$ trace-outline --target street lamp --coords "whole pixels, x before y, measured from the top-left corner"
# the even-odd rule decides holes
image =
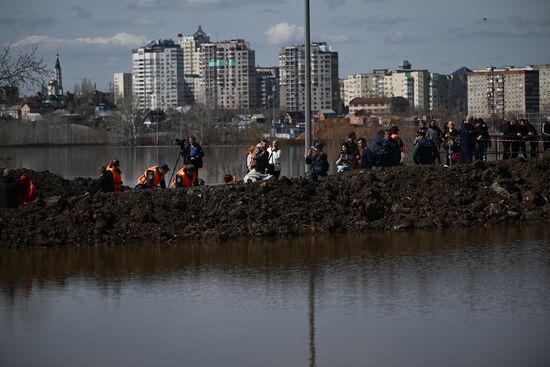
[[[312,144],[311,111],[311,54],[310,45],[311,47],[310,38],[310,0],[305,0],[305,71],[305,140],[305,156],[307,156],[308,150]],[[305,172],[308,173],[308,166],[306,163],[305,168]]]

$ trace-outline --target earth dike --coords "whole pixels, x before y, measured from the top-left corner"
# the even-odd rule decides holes
[[[514,160],[449,167],[409,165],[338,174],[326,177],[286,178],[258,183],[162,190],[126,190],[121,193],[85,194],[96,185],[93,179],[78,178],[70,181],[47,172],[36,172],[24,169],[12,170],[9,175],[27,174],[36,184],[39,196],[36,200],[16,209],[0,209],[0,247],[52,246],[129,245],[147,243],[180,244],[245,237],[269,237],[349,231],[433,229],[548,221],[550,217],[550,157],[536,160]]]

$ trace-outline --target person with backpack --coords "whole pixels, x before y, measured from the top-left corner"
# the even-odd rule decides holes
[[[401,156],[400,150],[398,142],[391,138],[387,132],[386,137],[374,139],[375,144],[372,150],[373,166],[376,167],[383,167],[396,166],[400,164]]]
[[[443,139],[443,133],[441,129],[437,124],[437,122],[433,119],[432,119],[426,131],[426,138],[432,140],[434,143],[437,149],[437,154],[436,159],[439,164],[441,164],[441,160],[440,157],[439,152]]]
[[[438,152],[437,148],[434,142],[430,139],[426,139],[426,130],[417,130],[416,145],[413,155],[413,159],[416,164],[423,165],[435,165],[436,159]]]
[[[316,144],[308,149],[308,153],[305,160],[306,164],[310,165],[311,169],[310,173],[314,173],[319,176],[327,176],[329,168],[329,164],[327,154],[323,152],[323,143],[317,142]]]

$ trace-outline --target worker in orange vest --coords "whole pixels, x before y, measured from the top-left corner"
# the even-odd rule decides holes
[[[113,192],[121,192],[122,190],[122,181],[121,176],[120,163],[118,159],[114,159],[114,160],[110,162],[108,166],[106,168],[107,171],[111,172],[113,179]]]
[[[22,175],[19,179],[19,185],[18,196],[17,194],[19,205],[21,206],[28,202],[32,201],[37,197],[37,193],[36,188],[32,180],[26,175]]]
[[[153,189],[160,188],[165,189],[166,187],[165,176],[170,169],[167,164],[163,164],[159,166],[151,166],[138,178],[137,182],[136,189]]]
[[[197,182],[198,170],[193,164],[189,164],[182,167],[176,174],[174,179],[172,183],[172,187],[180,188],[181,187],[188,187],[197,186]]]

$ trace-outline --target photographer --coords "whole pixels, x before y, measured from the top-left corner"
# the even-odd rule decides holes
[[[323,151],[323,144],[318,142],[313,146],[308,149],[308,154],[306,158],[306,164],[311,165],[311,172],[312,172],[319,176],[327,176],[328,171],[329,169],[329,165],[327,155]]]
[[[198,169],[202,168],[203,162],[204,152],[200,144],[196,143],[196,138],[190,134],[188,137],[188,143],[184,150],[184,162],[186,165],[191,164],[197,169],[197,176],[198,174]],[[180,146],[181,148],[181,143]]]

